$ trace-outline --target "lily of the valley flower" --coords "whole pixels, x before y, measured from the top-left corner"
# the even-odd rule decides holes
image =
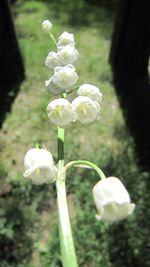
[[[78,76],[76,72],[75,71],[75,67],[73,65],[69,64],[63,67],[57,67],[54,69],[54,73],[55,73],[53,77],[53,81],[60,87],[65,89],[65,90],[73,86],[76,82],[78,78]]]
[[[68,45],[70,45],[75,46],[74,35],[71,33],[69,33],[65,31],[59,36],[58,43],[58,48],[61,47]]]
[[[71,63],[75,62],[79,55],[79,52],[74,47],[70,45],[65,45],[67,46],[61,47],[58,49],[58,56],[60,61],[62,65],[73,64]]]
[[[53,70],[55,67],[60,66],[60,62],[59,58],[58,53],[52,51],[52,52],[49,53],[45,61],[45,64],[48,68]]]
[[[39,185],[45,183],[47,184],[52,182],[56,180],[58,173],[56,166],[54,165],[53,158],[50,152],[44,149],[34,148],[33,148],[27,151],[24,159],[25,171],[23,175],[28,178],[31,179],[32,183]]]
[[[135,205],[136,204],[131,203],[130,197],[129,194],[126,189],[122,183],[118,178],[114,177],[110,177],[100,181],[94,186],[93,191],[93,196],[95,204],[99,213],[98,217],[100,221],[101,220],[108,222],[112,222],[121,220],[129,216],[134,211]]]
[[[93,122],[98,119],[99,119],[100,110],[100,106],[98,102],[94,101],[90,98],[86,96],[79,96],[73,100],[72,105],[73,109],[75,112],[77,117],[76,118],[76,119],[85,124],[88,124]]]
[[[55,82],[54,80],[53,82],[53,78],[52,76],[49,80],[45,81],[45,85],[47,88],[49,93],[53,93],[51,94],[56,95],[63,93],[64,92],[64,88],[59,87]]]
[[[52,28],[52,23],[48,20],[44,20],[42,23],[42,27],[43,31],[50,33]]]
[[[58,98],[60,99],[56,99],[50,102],[47,107],[47,113],[49,118],[52,123],[63,128],[70,124],[75,118],[74,113],[72,107],[72,106],[69,102],[69,101],[63,98]]]
[[[87,96],[91,98],[93,100],[99,102],[101,102],[102,98],[102,94],[99,89],[99,88],[93,85],[89,84],[84,84],[80,86],[78,90],[78,95],[83,96]]]

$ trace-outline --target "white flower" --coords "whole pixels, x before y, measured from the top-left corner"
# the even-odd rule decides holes
[[[94,186],[93,191],[93,196],[95,204],[99,213],[99,220],[102,220],[108,222],[112,222],[121,220],[127,217],[132,213],[135,207],[135,204],[131,203],[129,194],[128,193],[126,189],[122,183],[118,178],[114,177],[110,177],[100,181]]]
[[[67,100],[63,98],[58,98],[60,99],[56,99],[50,102],[47,107],[47,113],[49,118],[52,123],[63,128],[71,123],[75,119],[73,110],[71,105],[68,100]]]
[[[70,45],[75,46],[74,37],[75,36],[71,33],[69,33],[65,31],[59,36],[58,43],[58,47],[67,46],[65,45]]]
[[[90,98],[86,96],[78,96],[78,97],[74,99],[72,103],[73,109],[75,112],[77,117],[76,119],[85,124],[91,123],[98,119],[99,119],[100,110],[100,106],[98,102],[94,101]]]
[[[59,59],[62,65],[65,65],[73,63],[78,57],[79,56],[79,52],[74,47],[70,45],[65,45],[67,46],[61,47],[58,49],[58,53]]]
[[[49,93],[52,93],[53,95],[57,95],[64,92],[64,89],[58,86],[55,82],[54,80],[53,82],[53,77],[49,78],[51,79],[45,81],[45,85],[47,88]]]
[[[67,89],[73,86],[76,82],[78,78],[78,76],[76,72],[75,71],[75,67],[73,65],[69,64],[63,67],[57,67],[54,69],[54,73],[55,73],[53,77],[53,81],[60,87],[66,89]]]
[[[42,27],[43,31],[50,33],[52,28],[52,23],[48,20],[44,20],[42,23]]]
[[[48,68],[53,70],[56,66],[60,66],[60,62],[59,58],[58,53],[52,51],[52,52],[49,53],[45,61],[45,64]]]
[[[53,158],[50,152],[44,149],[34,148],[33,148],[29,150],[28,151],[25,156],[24,161],[25,168],[24,177],[27,177],[32,180],[33,183],[39,185],[45,183],[49,183],[53,181],[57,178],[58,172],[56,166],[54,165]]]
[[[89,84],[84,84],[80,86],[78,90],[78,95],[83,96],[87,96],[91,98],[92,100],[96,101],[101,102],[102,98],[102,94],[99,89],[99,88],[93,85]]]

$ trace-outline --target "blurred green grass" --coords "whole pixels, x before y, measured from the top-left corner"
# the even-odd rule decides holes
[[[125,126],[121,110],[118,103],[112,83],[111,71],[108,63],[108,59],[114,20],[114,13],[103,7],[72,5],[59,5],[54,1],[17,1],[13,6],[13,14],[15,21],[15,25],[26,69],[26,79],[21,86],[20,91],[13,105],[11,113],[8,114],[1,131],[0,148],[1,152],[0,165],[1,192],[11,192],[5,204],[6,212],[1,215],[9,221],[2,227],[1,238],[4,234],[3,229],[5,228],[6,241],[4,245],[5,250],[13,249],[8,255],[0,254],[2,267],[14,266],[25,267],[49,267],[61,266],[57,222],[56,205],[55,201],[56,195],[54,185],[36,187],[27,183],[22,176],[24,170],[23,163],[23,158],[26,151],[37,143],[43,144],[57,157],[56,127],[49,123],[45,109],[52,97],[45,89],[44,82],[51,75],[44,65],[45,59],[49,51],[55,49],[54,45],[46,34],[42,32],[41,23],[44,19],[50,19],[53,24],[53,30],[56,37],[63,31],[73,32],[75,36],[76,46],[80,53],[80,58],[75,66],[79,77],[78,84],[87,83],[94,84],[101,88],[103,99],[100,122],[85,127],[77,123],[70,126],[66,131],[65,156],[66,162],[78,158],[92,161],[101,166],[107,176],[118,176],[128,188],[134,201],[138,201],[142,193],[142,187],[146,190],[141,177],[147,177],[146,173],[140,173],[135,161],[134,148],[134,143]],[[111,266],[126,267],[126,252],[122,251],[120,258],[114,260],[113,256],[122,244],[112,250],[113,243],[111,239],[116,231],[118,236],[122,234],[122,229],[117,232],[116,228],[126,227],[128,231],[124,239],[132,239],[129,245],[130,253],[130,258],[138,258],[143,243],[138,243],[132,229],[137,226],[134,214],[127,222],[122,222],[111,228],[106,224],[95,221],[95,215],[96,211],[93,203],[91,191],[98,178],[94,173],[88,170],[73,169],[69,172],[67,183],[68,200],[70,209],[74,235],[80,266],[86,267]],[[17,224],[21,224],[20,215],[24,222],[20,231],[23,238],[18,239]],[[136,191],[135,182],[135,175],[141,182],[137,195],[133,195]],[[12,213],[13,225],[8,224]],[[87,13],[83,16],[84,7]],[[14,210],[17,205],[16,216]],[[17,237],[17,242],[12,241]],[[110,237],[107,236],[110,231]]]

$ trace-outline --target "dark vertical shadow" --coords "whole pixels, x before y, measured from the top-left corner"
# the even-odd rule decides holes
[[[1,127],[5,117],[6,113],[6,112],[10,111],[11,107],[11,105],[17,94],[19,89],[19,86],[25,77],[25,72],[22,59],[20,52],[14,27],[9,2],[8,0],[1,0],[0,11],[0,127]]]
[[[150,10],[150,4],[148,0],[139,1],[141,0],[121,0],[119,4],[118,12],[115,27],[110,57],[110,61],[112,66],[115,87],[121,103],[127,124],[135,140],[138,155],[140,163],[145,167],[150,167],[150,89],[148,73],[148,66],[150,47],[150,18],[149,14]]]

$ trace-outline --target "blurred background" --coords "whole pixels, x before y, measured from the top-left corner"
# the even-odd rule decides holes
[[[99,87],[103,94],[103,100],[101,110],[101,119],[95,124],[89,125],[73,124],[66,129],[65,158],[66,162],[76,159],[84,159],[95,162],[104,172],[108,176],[115,176],[120,178],[127,188],[136,207],[134,214],[126,220],[109,225],[95,220],[96,211],[92,197],[92,189],[98,180],[97,175],[92,171],[81,169],[73,169],[68,173],[67,186],[68,202],[76,249],[80,266],[85,267],[146,267],[150,266],[150,244],[149,229],[150,213],[149,204],[150,172],[149,168],[150,156],[150,108],[149,71],[148,67],[150,42],[150,25],[148,1],[108,0],[84,0],[32,1],[26,0],[11,1],[1,0],[0,13],[0,146],[0,267],[62,267],[59,243],[55,184],[38,186],[34,186],[24,179],[22,173],[24,172],[23,159],[27,149],[34,147],[36,143],[43,144],[57,157],[56,127],[49,123],[45,109],[49,101],[54,98],[45,90],[44,83],[51,75],[44,65],[45,59],[49,51],[55,50],[55,46],[46,34],[42,32],[41,22],[47,18],[53,23],[53,32],[57,40],[60,33],[66,31],[74,33],[77,48],[81,54],[76,66],[76,70],[79,76],[78,85],[85,83],[93,84]]]

